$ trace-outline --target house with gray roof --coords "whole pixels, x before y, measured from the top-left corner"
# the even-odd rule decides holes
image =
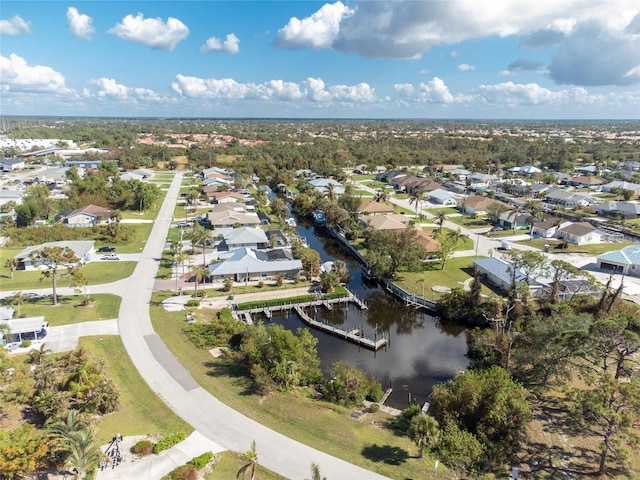
[[[30,317],[4,320],[0,320],[0,324],[3,324],[7,326],[12,337],[12,342],[21,342],[24,340],[40,340],[46,336],[47,332],[48,324],[45,320],[45,316],[38,316],[36,317]]]
[[[595,214],[611,217],[629,219],[635,219],[640,218],[640,203],[636,202],[610,201],[595,206],[594,209]]]
[[[633,196],[636,198],[640,196],[640,184],[624,181],[613,181],[606,184],[602,185],[602,192],[610,192],[616,189],[628,190],[633,192]]]
[[[599,269],[611,270],[617,273],[628,275],[640,276],[640,244],[634,244],[621,249],[604,253],[597,257],[597,265]]]
[[[270,243],[266,233],[259,227],[241,227],[227,230],[222,233],[223,241],[218,248],[220,250],[232,250],[240,248],[265,249],[269,247]]]
[[[15,158],[3,158],[0,162],[0,170],[4,172],[18,171],[24,169],[26,165],[24,159],[13,157]]]
[[[447,190],[440,188],[429,192],[429,200],[444,206],[451,206],[455,207],[457,204],[459,199],[459,195]]]
[[[261,281],[276,280],[277,276],[282,274],[288,279],[294,279],[302,269],[302,260],[292,258],[290,252],[284,251],[280,252],[283,249],[273,249],[279,252],[261,251],[245,247],[220,254],[220,262],[209,265],[210,276],[214,282],[221,282],[228,278],[232,279],[236,282]]]
[[[340,183],[335,180],[326,178],[317,178],[307,182],[319,192],[326,195],[331,187],[335,195],[338,196],[344,194],[345,190],[344,186]]]
[[[41,262],[33,262],[31,255],[46,248],[58,247],[63,248],[67,247],[71,249],[79,260],[79,264],[83,264],[90,259],[90,255],[95,252],[94,247],[95,241],[58,241],[54,242],[49,242],[34,246],[27,247],[14,257],[19,261],[17,270],[35,270],[44,266]],[[78,266],[78,264],[70,265],[71,266]]]

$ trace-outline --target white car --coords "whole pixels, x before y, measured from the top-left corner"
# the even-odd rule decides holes
[[[101,257],[101,260],[120,260],[120,259],[117,255],[113,254],[109,254]]]

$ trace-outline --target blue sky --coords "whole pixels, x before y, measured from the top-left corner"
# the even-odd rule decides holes
[[[640,7],[636,0],[461,0],[316,2],[312,1],[89,1],[3,1],[0,13],[0,107],[6,115],[46,115],[204,117],[392,118],[640,118]]]

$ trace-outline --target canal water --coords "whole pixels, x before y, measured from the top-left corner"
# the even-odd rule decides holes
[[[431,392],[433,385],[450,379],[459,371],[467,369],[467,336],[462,328],[442,325],[425,311],[405,306],[403,302],[387,292],[376,284],[371,284],[362,278],[360,265],[344,251],[339,243],[311,225],[298,223],[297,229],[299,234],[307,239],[309,246],[319,252],[322,262],[340,260],[346,262],[351,278],[347,285],[348,289],[366,302],[369,308],[363,311],[353,304],[345,305],[335,304],[333,310],[328,311],[321,307],[308,311],[310,315],[347,330],[361,328],[365,336],[372,339],[383,334],[388,338],[388,347],[375,352],[357,346],[339,338],[311,329],[318,340],[318,351],[323,371],[328,376],[331,364],[337,361],[345,361],[369,373],[380,381],[384,389],[393,388],[393,393],[386,404],[403,410],[411,403],[422,404]],[[294,312],[287,315],[274,316],[272,321],[294,331],[299,327],[305,326]]]

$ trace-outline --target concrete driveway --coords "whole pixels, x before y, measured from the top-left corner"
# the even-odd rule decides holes
[[[45,348],[50,349],[53,353],[57,353],[71,351],[77,348],[79,338],[85,336],[115,335],[119,335],[117,319],[103,320],[48,327],[50,328],[44,341]]]

